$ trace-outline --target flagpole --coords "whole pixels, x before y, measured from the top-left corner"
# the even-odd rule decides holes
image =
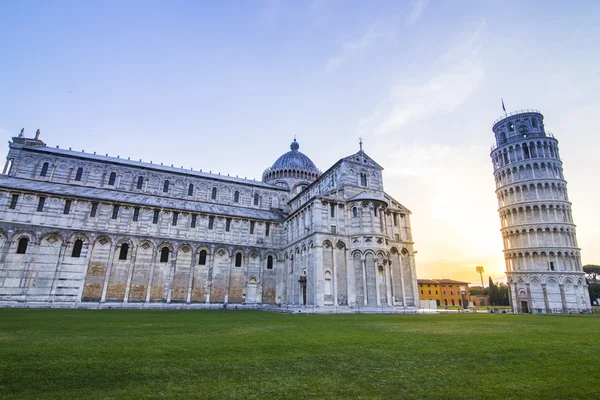
[[[503,98],[501,98],[502,106],[503,110],[505,114],[505,118],[507,115],[507,114],[505,106],[503,100]]]

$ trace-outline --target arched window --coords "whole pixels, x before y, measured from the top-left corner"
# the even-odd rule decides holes
[[[115,183],[116,178],[116,174],[115,172],[111,172],[111,173],[109,177],[108,185],[114,185]]]
[[[142,189],[143,187],[144,182],[144,178],[143,176],[139,176],[137,182],[137,189]]]
[[[259,205],[259,196],[256,192],[256,194],[254,194],[254,205],[257,206]]]
[[[169,256],[169,248],[167,247],[163,247],[161,250],[160,262],[163,263],[164,263],[168,262]]]
[[[234,194],[234,201],[235,203],[239,203],[240,194],[239,191],[235,191]]]
[[[188,196],[193,196],[194,189],[194,185],[190,183],[188,187]]]
[[[163,192],[167,193],[169,190],[169,180],[165,180],[163,188]]]
[[[81,167],[79,167],[76,172],[75,181],[81,181],[83,172],[83,168]]]
[[[72,257],[77,258],[79,258],[80,257],[83,244],[83,241],[79,239],[75,241],[72,252]]]
[[[28,238],[24,237],[20,239],[19,239],[18,243],[17,252],[15,253],[20,254],[25,254],[28,246],[29,240]]]
[[[358,209],[355,207],[354,206],[352,210],[353,216],[354,217],[358,217]]]
[[[447,299],[444,299],[444,306],[448,306],[448,302]]]
[[[456,305],[455,304],[455,300],[453,298],[451,301],[452,306]]]
[[[206,265],[207,253],[207,251],[206,250],[202,250],[200,251],[199,260],[199,265]]]
[[[273,256],[269,255],[267,258],[267,269],[273,269]]]
[[[212,200],[216,200],[217,198],[217,188],[215,187],[212,188],[211,198]]]
[[[48,171],[49,165],[49,163],[47,162],[45,162],[42,167],[40,174],[41,177],[46,177]]]
[[[235,257],[235,267],[241,267],[242,263],[242,255],[241,253],[237,253]]]
[[[361,173],[360,176],[360,182],[361,186],[367,186],[367,177],[366,173]]]
[[[130,246],[126,243],[123,243],[120,249],[119,260],[126,260],[127,258],[129,247]]]

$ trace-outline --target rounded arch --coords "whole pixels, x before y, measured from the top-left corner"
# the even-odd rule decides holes
[[[68,242],[73,242],[76,240],[82,240],[84,243],[85,244],[90,242],[90,238],[85,233],[81,232],[76,232],[74,233],[73,233],[66,238]]]
[[[23,237],[27,237],[28,238],[30,243],[32,244],[37,243],[37,236],[33,231],[29,230],[19,230],[12,234],[12,235],[10,240],[15,242],[17,241]]]
[[[170,252],[172,252],[174,251],[174,247],[172,243],[164,241],[157,246],[157,250],[161,252],[164,247],[168,248]]]
[[[134,244],[133,240],[129,238],[119,238],[115,240],[115,247],[119,247],[120,246],[124,243],[127,243],[129,246],[129,248],[133,248],[133,244]]]

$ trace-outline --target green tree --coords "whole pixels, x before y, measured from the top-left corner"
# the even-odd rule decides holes
[[[492,305],[498,305],[497,302],[497,290],[495,285],[491,277],[489,277],[488,291],[489,299],[489,303]]]
[[[600,281],[600,266],[598,265],[585,265],[584,267],[583,265],[583,270],[586,274],[586,278],[588,281],[588,283],[595,283],[599,281]]]
[[[500,283],[495,286],[496,287],[497,297],[499,302],[498,305],[505,306],[506,306],[510,305],[509,298],[508,290],[508,286],[504,283]]]
[[[584,265],[583,270],[586,274],[586,279],[588,283],[588,288],[591,300],[595,301],[600,298],[600,265]]]

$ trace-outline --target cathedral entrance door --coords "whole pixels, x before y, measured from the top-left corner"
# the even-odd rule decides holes
[[[528,302],[526,301],[521,301],[521,305],[522,313],[529,313],[528,306]]]

